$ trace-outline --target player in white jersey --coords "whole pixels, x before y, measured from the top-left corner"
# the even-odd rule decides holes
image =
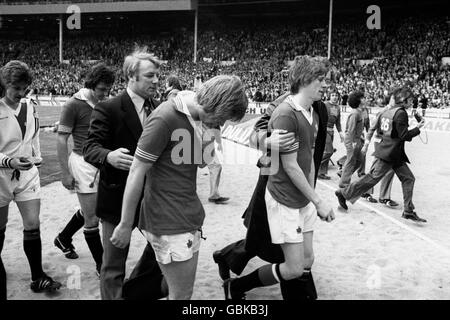
[[[42,270],[42,247],[39,227],[40,227],[39,215],[40,211],[40,183],[38,167],[42,161],[39,143],[39,120],[33,105],[30,100],[24,99],[28,87],[32,81],[32,73],[26,64],[16,59],[7,63],[0,71],[0,81],[4,91],[0,103],[0,253],[3,246],[4,237],[8,216],[9,203],[15,200],[23,220],[24,232],[23,245],[31,270],[31,288],[34,292],[53,291],[61,288],[61,283],[55,281]]]

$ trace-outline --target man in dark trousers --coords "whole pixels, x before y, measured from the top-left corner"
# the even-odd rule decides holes
[[[351,178],[355,171],[362,167],[360,170],[365,171],[365,155],[361,153],[361,151],[364,142],[363,135],[364,128],[369,131],[370,123],[368,112],[367,110],[363,110],[363,106],[365,103],[364,92],[360,91],[353,91],[348,98],[348,104],[352,109],[347,119],[345,133],[344,143],[346,148],[347,156],[343,166],[342,175],[339,181],[339,187],[343,188],[350,183]],[[362,195],[368,202],[377,202],[372,196],[373,190],[371,190]]]
[[[281,263],[285,260],[280,245],[272,243],[268,225],[265,198],[265,192],[268,179],[268,175],[260,174],[258,181],[248,207],[244,213],[244,225],[248,228],[246,238],[231,244],[213,253],[213,259],[218,264],[220,277],[224,280],[230,278],[230,270],[236,274],[240,275],[249,261],[256,256],[270,263]],[[267,138],[267,129],[270,118],[273,112],[286,98],[291,93],[287,92],[268,105],[266,112],[256,124],[251,139],[253,145],[263,146],[268,149],[276,148],[281,151],[289,147],[294,141],[293,133],[275,132]],[[300,280],[281,281],[280,285],[282,295],[284,300],[305,299],[316,299],[317,295],[311,273]],[[319,117],[319,122],[313,158],[315,166],[314,183],[317,178],[324,151],[327,132],[328,112],[324,103],[320,101],[315,101],[312,106]],[[263,158],[257,164],[261,168],[267,165]],[[328,77],[333,76],[330,71]]]
[[[128,83],[126,90],[114,98],[97,104],[93,111],[87,140],[83,150],[85,160],[100,170],[100,176],[97,197],[96,214],[101,220],[104,251],[100,279],[101,298],[105,300],[135,297],[137,290],[148,288],[148,296],[139,298],[163,298],[166,294],[161,291],[161,285],[164,281],[160,269],[156,262],[154,252],[150,245],[147,245],[141,258],[127,283],[123,284],[125,273],[125,268],[129,247],[119,249],[110,242],[111,235],[120,220],[123,195],[129,170],[138,141],[143,129],[143,124],[146,118],[157,106],[158,102],[152,98],[158,88],[159,62],[155,56],[146,52],[146,48],[135,50],[132,54],[126,57],[123,66],[123,71]],[[124,291],[122,295],[122,284]]]
[[[325,149],[323,157],[322,163],[319,170],[319,179],[330,180],[330,176],[327,175],[328,171],[328,166],[330,159],[334,152],[333,142],[334,138],[334,127],[336,127],[340,137],[341,142],[345,141],[344,140],[344,135],[342,131],[341,122],[341,112],[340,107],[338,103],[339,96],[339,92],[337,90],[333,90],[330,95],[330,100],[325,102],[328,112],[327,137]]]
[[[375,150],[374,154],[375,158],[369,173],[348,185],[335,191],[340,206],[347,211],[348,208],[346,202],[348,200],[352,203],[356,202],[360,196],[375,185],[392,169],[401,181],[404,201],[404,209],[402,218],[411,220],[417,222],[426,222],[426,220],[418,216],[414,210],[415,208],[412,200],[415,178],[408,166],[409,160],[406,155],[404,147],[405,141],[410,141],[416,136],[420,134],[420,129],[424,124],[424,120],[420,121],[417,126],[409,130],[407,109],[411,107],[413,102],[413,93],[409,87],[405,86],[393,90],[393,100],[394,106],[386,109],[377,117],[376,129],[378,136],[375,142]]]

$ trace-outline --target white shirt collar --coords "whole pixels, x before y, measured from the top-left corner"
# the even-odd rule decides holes
[[[85,88],[81,88],[77,93],[75,93],[74,97],[77,99],[84,101],[90,106],[93,108],[95,107],[95,104],[91,101],[88,98],[88,94],[90,89]]]
[[[140,114],[142,110],[145,100],[140,96],[135,93],[128,87],[127,86],[126,90],[132,101],[135,107],[139,112],[138,113]]]
[[[203,134],[208,128],[200,121],[198,121],[194,120],[189,110],[185,101],[185,97],[195,95],[195,92],[186,90],[184,91],[180,91],[177,95],[173,100],[175,102],[176,108],[178,111],[186,115],[197,136],[200,140],[201,142],[203,139]]]
[[[196,94],[192,91],[185,90],[183,91],[178,92],[175,98],[175,103],[178,111],[179,111],[185,114],[189,117],[192,118],[192,116],[189,111],[185,102],[185,97],[194,95]]]
[[[23,98],[20,101],[18,106],[17,109],[15,109],[11,108],[11,107],[1,100],[0,99],[0,104],[3,104],[6,109],[4,110],[7,110],[16,116],[18,116],[21,110],[22,105],[23,103],[28,104],[28,103],[27,99]]]
[[[313,111],[314,113],[312,106],[311,106],[309,111],[308,111],[297,103],[293,98],[292,95],[289,95],[286,99],[287,101],[291,106],[294,110],[302,112],[302,113],[308,122],[312,125],[313,121]]]

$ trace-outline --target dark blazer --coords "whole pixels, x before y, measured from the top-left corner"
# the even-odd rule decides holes
[[[130,151],[130,155],[134,155],[137,145],[143,129],[139,118],[132,101],[125,89],[122,93],[115,97],[99,103],[95,107],[92,113],[88,137],[84,145],[83,152],[85,160],[100,170],[100,176],[97,196],[96,215],[100,218],[117,225],[120,221],[123,195],[129,171],[119,170],[107,163],[106,159],[108,153],[119,148],[125,148]],[[154,109],[159,105],[158,100],[150,99]],[[141,206],[137,206],[138,213]]]
[[[265,191],[268,179],[267,175],[260,175],[249,205],[243,216],[244,220],[244,224],[247,228],[246,240],[245,245],[245,249],[249,254],[253,254],[270,263],[280,263],[284,261],[284,256],[280,245],[276,244],[272,244],[271,239],[270,232],[267,220],[267,214],[265,200]],[[313,108],[319,117],[319,124],[314,153],[315,175],[314,181],[316,182],[325,147],[327,131],[328,113],[325,104],[321,101],[313,103]],[[255,129],[262,129],[267,128],[267,124],[273,111],[284,99],[289,94],[285,94],[270,104],[265,115],[255,124]]]
[[[408,163],[410,162],[405,152],[405,141],[411,142],[414,137],[420,134],[420,129],[416,127],[410,130],[409,131],[408,115],[405,109],[401,107],[395,114],[393,120],[392,138],[400,140],[398,146],[390,156],[394,163],[397,164],[404,163],[404,162]]]

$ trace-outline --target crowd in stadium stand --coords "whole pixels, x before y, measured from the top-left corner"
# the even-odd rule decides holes
[[[119,80],[114,86],[112,94],[120,92],[125,86],[120,67],[126,54],[137,44],[149,46],[149,50],[167,62],[162,69],[162,81],[170,73],[177,74],[189,90],[196,85],[196,76],[204,80],[219,73],[234,73],[241,77],[247,87],[248,96],[255,102],[269,102],[286,90],[287,62],[300,54],[327,56],[328,27],[318,27],[314,23],[272,22],[256,25],[251,22],[240,25],[224,25],[218,24],[199,29],[197,64],[192,62],[194,38],[192,32],[181,30],[162,35],[120,36],[75,37],[64,39],[64,59],[69,60],[70,64],[58,64],[58,44],[56,40],[22,40],[18,41],[0,40],[0,60],[2,64],[11,59],[21,59],[31,66],[35,74],[35,79],[32,85],[33,93],[40,95],[72,95],[82,84],[83,76],[89,67],[88,60],[101,60],[116,67]],[[354,22],[336,23],[333,30],[332,61],[338,72],[336,87],[343,96],[356,89],[364,89],[370,104],[379,106],[386,91],[392,86],[411,81],[421,106],[442,108],[450,106],[450,66],[441,64],[442,57],[450,57],[449,17],[422,18],[410,18],[398,19],[386,22],[381,30],[369,30]],[[164,92],[164,80],[159,91]],[[358,63],[361,59],[371,63]]]

